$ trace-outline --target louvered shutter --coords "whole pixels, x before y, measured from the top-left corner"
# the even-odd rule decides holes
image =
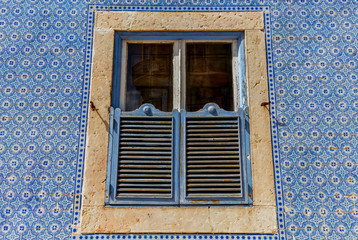
[[[181,121],[183,126],[182,139],[182,169],[181,180],[182,184],[181,189],[181,204],[239,204],[248,202],[247,193],[247,184],[243,182],[246,174],[246,168],[243,160],[245,152],[243,137],[245,133],[244,128],[244,115],[242,110],[235,112],[229,112],[221,109],[215,104],[211,103],[205,105],[203,109],[197,112],[182,112]]]
[[[132,112],[123,112],[119,109],[115,109],[113,128],[113,153],[111,167],[112,168],[111,181],[110,204],[125,205],[169,205],[178,204],[179,195],[176,191],[178,188],[178,161],[179,145],[178,141],[179,123],[180,119],[177,110],[170,113],[162,112],[158,110],[151,104],[144,104],[138,109]]]

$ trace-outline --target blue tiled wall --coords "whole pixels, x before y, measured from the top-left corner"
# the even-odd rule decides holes
[[[349,0],[137,0],[90,1],[78,0],[3,0],[0,4],[0,239],[122,239],[127,238],[170,239],[174,238],[215,239],[358,239],[358,155],[357,151],[358,127],[358,74],[357,70],[358,30],[358,1]],[[93,14],[95,9],[119,11],[123,10],[182,11],[265,11],[269,83],[271,104],[275,178],[279,232],[275,235],[208,235],[204,234],[110,235],[99,234],[83,236],[77,235],[73,226],[79,224],[79,218],[86,122],[88,104]]]

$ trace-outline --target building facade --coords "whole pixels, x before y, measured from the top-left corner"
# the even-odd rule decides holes
[[[358,106],[357,67],[358,2],[353,0],[294,0],[288,1],[266,0],[130,0],[123,1],[36,0],[4,0],[0,5],[0,79],[1,93],[0,116],[0,239],[91,239],[168,238],[274,239],[358,239],[357,136]],[[108,150],[111,125],[109,107],[114,106],[112,90],[116,64],[114,31],[129,32],[162,32],[164,37],[170,32],[190,32],[204,36],[215,32],[213,39],[223,39],[228,32],[244,32],[245,56],[242,60],[246,65],[237,71],[245,73],[241,96],[248,99],[250,123],[250,152],[253,159],[249,166],[250,176],[247,181],[253,183],[245,206],[164,207],[106,206],[107,161],[111,161]]]

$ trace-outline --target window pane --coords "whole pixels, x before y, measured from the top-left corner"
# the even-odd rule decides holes
[[[186,45],[186,109],[189,111],[195,111],[199,110],[207,103],[216,103],[222,108],[229,111],[233,111],[233,93],[232,60],[231,43],[190,43]]]
[[[150,103],[160,110],[168,112],[172,110],[172,104],[173,100],[172,93],[172,72],[173,44],[128,44],[127,80],[126,87],[126,98],[125,111],[131,111],[138,108],[145,103]]]

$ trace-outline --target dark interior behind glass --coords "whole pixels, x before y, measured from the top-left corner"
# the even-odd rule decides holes
[[[222,108],[229,111],[233,111],[233,89],[232,66],[232,52],[230,43],[188,43],[186,46],[186,111],[196,111],[201,109],[205,104],[210,102],[218,104]]]
[[[125,111],[132,111],[138,108],[145,103],[150,103],[160,110],[167,112],[171,112],[173,107],[173,75],[172,71],[173,65],[172,61],[173,57],[173,44],[161,44],[128,44],[127,82],[126,85],[126,98]]]

